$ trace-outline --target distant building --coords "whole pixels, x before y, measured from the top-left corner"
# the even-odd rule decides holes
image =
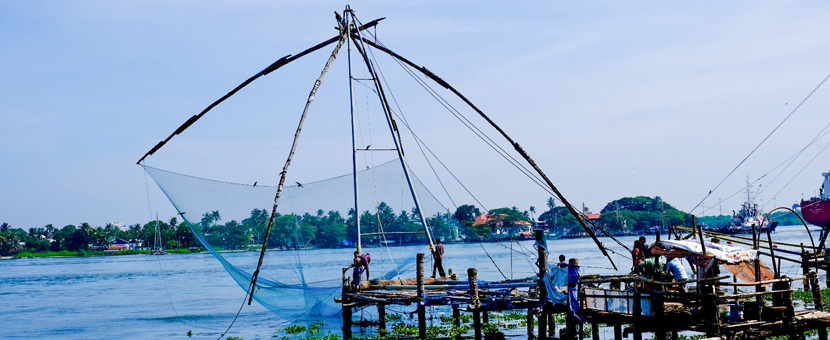
[[[599,213],[591,213],[587,214],[584,214],[584,215],[587,219],[591,221],[595,221],[599,219],[601,216],[601,214]]]
[[[113,222],[109,224],[111,224],[120,230],[125,232],[128,231],[129,231],[129,226],[126,226],[122,224],[119,222]]]
[[[113,239],[115,240],[111,240],[111,244],[104,249],[110,251],[129,249],[133,249],[135,248],[134,244],[132,247],[131,245],[128,241],[120,239]]]
[[[503,221],[500,221],[507,215],[503,214],[485,214],[478,215],[475,219],[473,225],[487,224],[494,220],[499,220],[495,223],[499,227],[503,227]],[[530,222],[519,220],[513,224],[518,227],[518,233],[527,233],[531,232],[531,228],[532,224]],[[502,234],[502,230],[497,230],[496,234]]]

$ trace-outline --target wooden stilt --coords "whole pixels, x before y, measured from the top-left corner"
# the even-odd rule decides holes
[[[530,308],[528,308],[527,313],[527,330],[528,340],[533,340],[535,339],[534,330],[534,309]]]
[[[823,311],[823,303],[821,297],[821,291],[820,289],[817,271],[812,271],[808,274],[814,303],[816,311]],[[827,340],[827,327],[818,327],[818,336],[819,340]]]
[[[823,303],[821,297],[821,291],[819,285],[818,275],[817,272],[811,272],[812,275],[811,280],[813,283],[811,288],[814,300],[815,308],[819,311],[823,311]],[[828,333],[826,327],[818,327],[818,336],[819,340],[828,340]]]
[[[377,306],[378,313],[379,327],[380,330],[386,330],[386,321],[387,323],[386,317],[385,304],[380,303]]]
[[[477,309],[473,311],[473,317],[474,335],[475,333],[474,339],[476,340],[480,340],[484,337],[482,335],[482,331],[481,312]]]
[[[538,327],[538,331],[537,336],[541,339],[546,337],[547,331],[547,316],[548,310],[546,301],[547,299],[547,290],[544,281],[545,274],[547,270],[547,250],[541,246],[537,246],[538,254],[538,273],[539,279],[538,283],[539,301],[544,303],[542,307],[539,308]],[[544,244],[544,231],[540,229],[535,231],[535,237],[538,244]]]
[[[425,299],[424,280],[424,263],[425,253],[417,253],[417,274],[416,278],[418,307],[417,311],[418,317],[419,336],[422,340],[426,338],[426,321],[424,299]]]
[[[594,322],[591,323],[592,329],[591,328],[592,334],[592,340],[599,340],[599,327],[598,323]]]
[[[351,331],[352,323],[352,309],[349,305],[350,300],[348,299],[347,294],[349,291],[350,281],[348,277],[346,276],[347,268],[343,268],[343,274],[342,279],[343,281],[341,294],[342,300],[342,305],[343,325],[341,330],[343,334],[344,340],[350,340],[352,335]]]
[[[473,324],[475,335],[475,340],[482,340],[482,332],[481,317],[480,313],[481,305],[478,294],[477,271],[475,268],[469,268],[467,272],[468,274],[469,293],[470,293],[471,304],[469,308],[473,310]]]
[[[343,324],[342,329],[344,340],[349,340],[352,336],[352,330],[351,332],[352,324],[352,308],[344,301],[342,309],[343,319]]]
[[[825,279],[825,285],[826,287],[830,287],[830,252],[825,252],[823,270],[824,268],[826,276]],[[780,264],[779,267],[780,269]]]
[[[552,312],[547,314],[548,320],[548,337],[551,338],[556,338],[556,323],[555,316]]]
[[[460,315],[460,311],[457,305],[453,304],[452,308],[453,314],[453,323],[456,327],[460,327],[461,325]]]
[[[617,340],[622,340],[623,338],[622,326],[620,325],[615,325],[613,326],[614,330],[614,339]]]
[[[641,304],[641,295],[638,291],[634,293],[633,303],[634,333],[634,340],[642,340],[641,324],[642,305]]]

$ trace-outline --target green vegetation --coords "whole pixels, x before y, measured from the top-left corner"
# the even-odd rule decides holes
[[[82,222],[80,226],[68,225],[59,229],[50,224],[39,228],[30,228],[27,232],[22,229],[16,229],[4,222],[0,227],[0,256],[7,256],[16,255],[20,257],[120,255],[129,254],[139,254],[146,253],[149,248],[164,247],[169,252],[190,252],[190,247],[200,246],[185,222],[179,223],[177,218],[173,217],[168,221],[152,221],[143,225],[137,224],[122,229],[112,224],[95,227]],[[136,246],[114,251],[104,251],[119,240],[129,242]],[[165,244],[154,245],[156,224],[158,224],[162,240],[167,240]]]
[[[165,248],[167,252],[187,252],[195,247],[201,246],[191,230],[198,232],[217,250],[250,250],[266,241],[269,249],[324,248],[349,246],[358,239],[355,225],[355,212],[352,208],[345,217],[336,211],[317,210],[314,214],[277,214],[269,240],[263,240],[270,216],[267,209],[252,209],[250,216],[240,221],[224,221],[219,211],[204,212],[197,223],[179,222],[175,216],[167,221],[152,221],[123,228],[111,224],[95,227],[85,223],[57,228],[50,224],[40,228],[16,229],[5,223],[0,224],[0,256],[36,257],[51,256],[82,256],[136,254],[148,253],[147,249]],[[475,224],[476,217],[481,215],[480,209],[472,205],[460,205],[454,213],[440,213],[426,219],[435,237],[448,242],[464,242],[490,237],[497,233],[514,235],[518,232],[527,230],[528,224],[536,225],[536,207],[522,211],[516,207],[491,209],[487,212],[491,216],[486,223]],[[594,223],[613,233],[637,233],[654,226],[691,225],[691,216],[675,208],[658,197],[637,196],[618,199],[605,205]],[[399,245],[423,243],[422,224],[418,210],[396,212],[382,201],[374,212],[364,211],[360,216],[362,233],[368,234],[384,232],[396,234],[363,236],[363,244],[380,244],[383,240]],[[540,226],[557,233],[575,228],[578,224],[565,206],[557,206],[553,197],[545,202],[548,209],[539,215]],[[782,224],[799,224],[798,217],[789,212],[781,211],[770,216]],[[699,222],[711,225],[726,224],[728,216],[699,217]],[[128,241],[134,249],[103,252],[114,243]],[[156,225],[161,235],[162,244],[154,244]],[[589,214],[590,210],[584,206],[582,213]]]
[[[297,337],[296,340],[340,340],[341,336],[330,332],[325,335],[320,335],[324,321],[319,321],[308,326],[296,324],[287,327],[283,329],[276,330],[272,338],[278,338],[281,340],[292,340],[292,337]],[[289,335],[282,335],[283,332]]]
[[[655,226],[667,227],[673,225],[678,225],[691,226],[692,222],[689,215],[664,202],[659,196],[652,198],[644,196],[639,196],[635,197],[625,197],[608,203],[601,211],[601,216],[598,222],[601,225],[614,232],[639,232]]]

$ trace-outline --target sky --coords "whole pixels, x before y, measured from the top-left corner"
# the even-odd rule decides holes
[[[710,215],[738,210],[747,177],[766,211],[815,195],[830,165],[829,136],[810,144],[830,122],[830,84],[824,84],[798,106],[830,73],[829,3],[820,1],[770,1],[698,2],[532,1],[512,3],[462,1],[376,2],[350,2],[361,22],[387,17],[371,32],[389,48],[436,73],[460,91],[524,147],[571,203],[599,211],[607,202],[627,196],[657,196],[681,210]],[[208,1],[0,1],[0,221],[17,228],[75,224],[145,223],[157,215],[165,220],[177,212],[136,161],[190,117],[283,55],[294,54],[336,35],[333,11],[343,11],[345,2]],[[147,159],[144,164],[190,175],[239,183],[276,184],[306,99],[333,46],[329,46],[252,83]],[[511,167],[423,91],[393,60],[375,52],[376,61],[410,126],[488,210],[504,206],[543,211],[549,194]],[[287,178],[288,183],[314,181],[350,172],[347,59],[342,51],[320,87]],[[425,183],[434,185],[411,136],[404,134],[403,143],[413,169]],[[459,112],[509,149],[491,127],[446,91],[439,91]],[[375,120],[362,143],[390,146],[381,138],[385,122]],[[476,203],[451,181],[446,184],[456,204]],[[359,103],[369,103],[368,90],[358,88]],[[380,110],[364,104],[367,116]],[[788,167],[789,158],[804,150]],[[792,113],[768,139],[764,139]]]

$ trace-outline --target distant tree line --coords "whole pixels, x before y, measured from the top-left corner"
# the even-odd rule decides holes
[[[143,225],[135,224],[123,230],[112,224],[95,227],[85,223],[57,228],[50,224],[40,228],[16,229],[4,222],[0,227],[0,255],[5,256],[22,251],[36,252],[51,251],[84,251],[107,248],[115,239],[123,239],[151,249],[161,247],[166,249],[187,248],[201,245],[185,222],[179,222],[175,216],[166,221],[151,221]],[[483,213],[475,205],[461,205],[452,213],[439,213],[427,218],[433,238],[441,238],[448,242],[458,242],[487,239],[497,234],[514,235],[528,228],[528,223],[557,233],[576,228],[579,224],[566,207],[557,205],[552,197],[546,201],[547,210],[541,213],[537,224],[535,206],[521,212],[516,206],[493,209],[486,212],[490,215],[486,222],[475,224],[476,218]],[[321,209],[312,214],[276,214],[267,248],[278,249],[326,248],[352,246],[358,239],[355,210],[351,208],[345,217],[338,211],[325,211]],[[618,199],[605,205],[594,223],[613,233],[638,233],[655,226],[666,227],[673,225],[692,226],[691,215],[681,211],[657,197],[636,196]],[[219,211],[204,212],[198,222],[194,221],[191,226],[202,234],[213,247],[220,249],[243,249],[263,243],[270,214],[267,209],[253,209],[248,217],[240,221],[232,220],[223,222]],[[396,212],[382,201],[373,212],[366,210],[360,216],[362,243],[366,245],[388,244],[399,245],[424,243],[423,227],[418,210]],[[797,217],[787,212],[777,212],[771,217],[784,225],[801,224]],[[728,223],[729,216],[698,217],[698,222],[713,225]],[[162,244],[155,244],[155,230],[158,223]],[[590,211],[586,206],[580,211],[587,215]]]
[[[7,256],[23,251],[35,252],[56,251],[87,251],[104,249],[110,245],[118,238],[138,244],[148,248],[158,248],[162,247],[167,249],[186,248],[199,245],[185,223],[179,223],[175,216],[167,221],[151,221],[143,225],[139,224],[132,225],[123,230],[112,224],[94,227],[87,223],[82,223],[78,226],[72,225],[67,225],[61,228],[56,228],[52,224],[48,224],[43,227],[31,228],[27,231],[19,228],[13,228],[7,223],[0,224],[0,256]],[[155,244],[155,229],[157,223],[163,244]]]

